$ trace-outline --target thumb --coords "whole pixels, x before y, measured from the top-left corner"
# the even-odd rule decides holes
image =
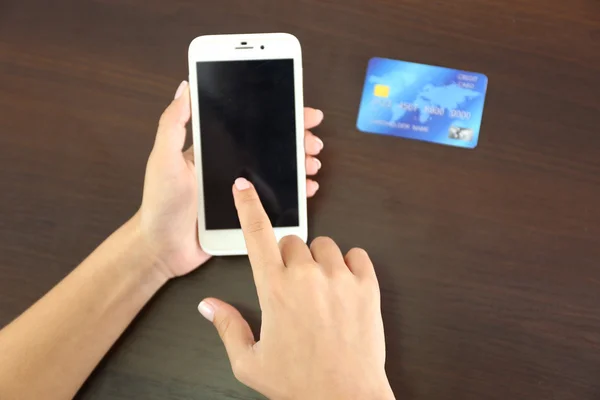
[[[198,307],[199,312],[208,320],[212,322],[216,328],[224,344],[235,374],[237,375],[242,371],[235,371],[243,365],[243,360],[249,355],[255,342],[254,336],[247,322],[242,316],[236,308],[220,300],[213,298],[208,298],[201,301]]]
[[[155,143],[155,148],[182,151],[185,142],[186,134],[186,125],[191,116],[190,99],[189,86],[187,81],[183,81],[177,89],[174,100],[171,103],[165,110],[161,116],[159,122],[158,130]]]

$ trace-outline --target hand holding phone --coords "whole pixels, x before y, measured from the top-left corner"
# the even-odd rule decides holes
[[[140,225],[140,232],[148,243],[148,247],[159,261],[158,265],[169,278],[184,275],[206,262],[211,257],[199,246],[198,239],[197,217],[198,213],[197,188],[198,184],[195,165],[193,147],[183,151],[187,126],[191,113],[189,84],[184,80],[175,93],[175,98],[161,116],[154,146],[147,164],[143,200],[136,218]],[[306,168],[307,175],[314,175],[319,171],[320,163],[314,156],[318,155],[323,147],[323,141],[306,129],[304,136]],[[323,113],[313,108],[304,108],[304,124],[307,129],[311,129],[319,125],[323,118]],[[306,179],[306,193],[308,197],[314,196],[318,188],[317,182],[311,179]]]
[[[247,247],[262,312],[261,340],[257,343],[248,324],[237,310],[230,305],[214,298],[204,299],[199,306],[199,311],[215,325],[225,345],[235,376],[243,383],[272,399],[394,399],[385,372],[385,341],[380,305],[379,287],[373,266],[367,253],[360,249],[352,249],[344,256],[333,240],[324,237],[315,239],[309,248],[298,236],[286,236],[279,243],[253,184],[241,178],[236,180],[233,190],[234,199]]]

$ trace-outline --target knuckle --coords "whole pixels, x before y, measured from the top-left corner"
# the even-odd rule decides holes
[[[335,245],[335,242],[330,238],[325,236],[321,236],[316,238],[312,241],[311,246],[310,245],[311,250],[316,249],[320,249],[329,247]]]
[[[369,257],[368,253],[363,249],[358,247],[355,247],[348,251],[347,256],[349,258],[353,258],[368,259]]]
[[[232,371],[234,375],[237,380],[243,383],[247,380],[249,371],[247,366],[247,362],[242,358],[237,358],[231,362]]]
[[[282,251],[286,251],[287,248],[291,249],[300,244],[304,245],[304,243],[298,236],[294,235],[289,235],[280,239],[279,243],[279,247]]]
[[[226,340],[227,333],[231,325],[231,319],[227,317],[224,317],[217,321],[216,322],[216,328],[221,339],[224,341]]]
[[[294,235],[288,235],[279,240],[282,245],[288,245],[296,243],[294,242],[302,241],[298,236]]]
[[[379,297],[380,295],[380,290],[379,285],[377,280],[374,276],[373,278],[363,279],[361,281],[362,286],[366,292],[368,296],[374,296]]]
[[[249,222],[247,225],[247,232],[253,234],[259,233],[265,231],[267,228],[266,222],[263,220],[256,220]]]
[[[347,264],[356,272],[367,275],[374,275],[375,273],[373,265],[369,255],[364,249],[356,247],[351,249],[344,258]]]
[[[165,126],[168,125],[169,122],[171,118],[170,114],[168,109],[161,114],[161,115],[159,119],[158,126],[160,128]]]
[[[308,286],[313,287],[321,287],[326,283],[327,279],[323,269],[316,265],[301,265],[293,269],[298,270],[299,279],[303,280]]]

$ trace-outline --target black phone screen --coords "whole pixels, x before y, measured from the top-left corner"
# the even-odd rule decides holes
[[[200,130],[206,230],[239,229],[240,225],[232,196],[232,185],[236,178],[243,177],[252,182],[274,227],[290,227],[299,226],[296,136],[296,118],[303,118],[295,115],[294,67],[292,58],[272,60],[218,61],[197,62],[197,74],[200,123]]]

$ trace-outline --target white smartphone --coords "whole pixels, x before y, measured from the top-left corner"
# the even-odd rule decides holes
[[[198,231],[200,244],[205,252],[214,255],[235,255],[248,254],[232,196],[232,186],[236,178],[244,177],[253,183],[273,226],[277,240],[288,235],[296,235],[306,241],[307,233],[302,65],[300,42],[293,35],[280,33],[200,36],[192,41],[189,48],[189,78],[191,98],[194,152],[198,183]]]

